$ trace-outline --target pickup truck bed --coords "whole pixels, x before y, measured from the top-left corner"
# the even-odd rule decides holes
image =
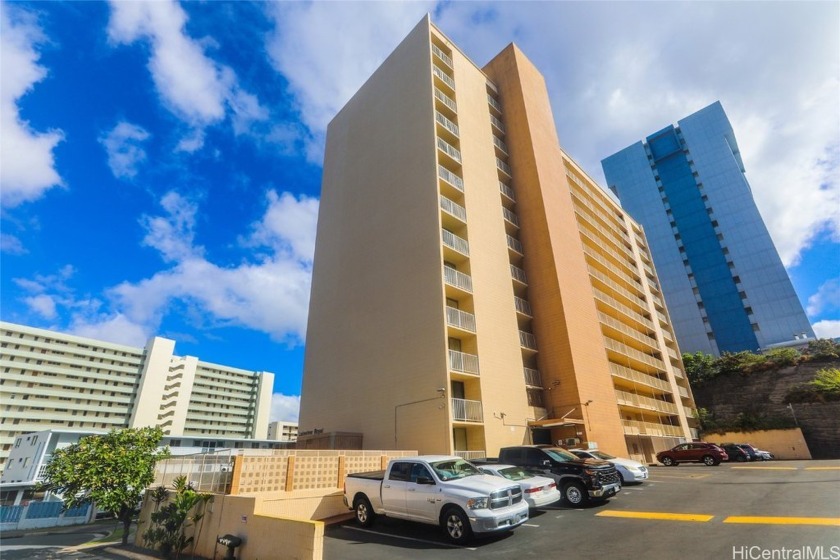
[[[379,471],[373,471],[356,473],[348,474],[347,477],[360,478],[371,480],[384,480],[385,475],[386,471],[384,469]]]

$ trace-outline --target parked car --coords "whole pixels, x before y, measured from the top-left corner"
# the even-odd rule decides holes
[[[757,449],[749,444],[735,444],[742,450],[749,455],[751,461],[756,461],[763,460],[762,456],[758,453]]]
[[[531,508],[537,508],[545,506],[560,500],[561,496],[556,484],[553,479],[541,476],[532,475],[519,466],[500,464],[486,464],[478,467],[480,471],[486,474],[501,477],[519,484],[525,500]]]
[[[583,450],[571,449],[570,452],[579,457],[585,459],[598,459],[606,461],[614,465],[620,477],[621,484],[638,482],[640,483],[648,479],[649,474],[647,466],[637,461],[631,459],[619,458],[598,450]]]
[[[728,454],[721,448],[714,444],[703,442],[692,442],[678,445],[669,450],[663,451],[657,453],[657,460],[665,466],[676,466],[682,462],[701,462],[708,466],[719,465],[721,461],[728,461]]]
[[[552,478],[560,489],[563,498],[569,505],[577,506],[596,499],[605,500],[620,492],[621,488],[620,478],[614,466],[606,461],[591,459],[582,459],[561,448],[546,446],[533,445],[508,447],[500,449],[499,463],[516,465],[522,467],[531,474]]]
[[[728,461],[746,462],[752,460],[751,456],[743,449],[739,446],[732,443],[725,443],[718,446],[725,450],[728,456]]]
[[[511,530],[529,519],[528,504],[519,485],[506,479],[481,473],[476,466],[458,456],[418,456],[391,460],[386,470],[351,474],[346,477],[344,487],[344,504],[355,512],[356,520],[363,526],[370,526],[378,515],[383,515],[441,526],[451,541],[457,544],[467,543],[475,533],[491,533]]]
[[[756,450],[757,454],[760,456],[762,460],[766,461],[774,459],[776,457],[770,452],[757,449]]]

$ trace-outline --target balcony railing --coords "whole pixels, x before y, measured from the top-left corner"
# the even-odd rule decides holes
[[[542,387],[541,376],[539,370],[525,367],[527,368],[523,368],[526,386],[533,387]]]
[[[510,266],[512,278],[523,284],[527,284],[527,278],[524,270],[511,264]]]
[[[505,132],[505,129],[504,125],[499,119],[492,115],[490,115],[491,124],[498,130],[503,133]]]
[[[457,125],[437,110],[435,113],[436,122],[455,136],[459,136],[459,129]]]
[[[502,211],[504,219],[519,228],[519,222],[518,217],[515,213],[508,209],[502,206]]]
[[[697,416],[694,409],[693,409],[689,407],[684,407],[685,416],[688,418],[696,418]]]
[[[444,245],[466,256],[469,256],[469,245],[466,240],[446,230],[442,230],[442,240]]]
[[[490,95],[488,93],[487,97],[489,105],[494,108],[497,112],[501,113],[502,112],[502,108],[498,101]]]
[[[475,315],[452,307],[447,307],[446,312],[447,324],[460,329],[474,333],[476,329],[475,322]]]
[[[528,316],[532,316],[532,312],[531,307],[528,301],[522,298],[515,297],[515,305],[517,312],[521,313]]]
[[[454,454],[466,460],[478,460],[486,458],[486,451],[471,451],[455,450]]]
[[[438,137],[437,140],[437,146],[441,151],[445,153],[458,163],[461,163],[461,154],[459,150],[442,139]]]
[[[433,74],[454,91],[455,89],[455,83],[453,79],[437,66],[433,65],[432,68]]]
[[[444,279],[445,283],[452,286],[468,292],[472,292],[472,281],[470,276],[447,266],[444,266]]]
[[[610,362],[610,371],[612,375],[637,383],[669,392],[671,391],[671,387],[668,382],[648,374],[617,364]]]
[[[496,85],[491,81],[487,79],[486,84],[487,88],[494,92],[494,93],[498,94],[498,89]]]
[[[674,415],[678,414],[678,408],[676,404],[620,390],[615,390],[616,398],[619,404],[627,406],[631,406],[648,410],[653,410]]]
[[[444,53],[440,48],[433,44],[432,45],[432,49],[433,53],[447,65],[451,68],[453,67],[453,63],[451,57]]]
[[[455,101],[440,90],[439,88],[435,87],[434,90],[434,96],[439,100],[447,107],[452,111],[457,113],[457,105]]]
[[[500,187],[500,192],[511,200],[515,202],[516,201],[515,194],[512,188],[504,183],[500,181],[499,183]]]
[[[481,401],[476,401],[456,398],[452,398],[452,416],[454,421],[477,422],[483,422],[483,414]]]
[[[679,386],[678,387],[678,391],[680,396],[686,398],[690,397],[689,396],[689,392],[685,387]]]
[[[504,172],[504,173],[510,177],[512,177],[512,170],[509,165],[500,159],[496,157],[496,162],[497,168]]]
[[[466,209],[445,196],[441,195],[440,198],[440,205],[441,209],[454,216],[461,220],[462,222],[466,222]]]
[[[508,149],[506,144],[500,139],[494,135],[493,138],[493,142],[494,144],[503,154],[508,155]]]
[[[649,422],[629,420],[622,420],[625,435],[646,435],[664,437],[683,437],[684,435],[680,427]]]
[[[510,249],[520,254],[524,254],[524,250],[521,242],[517,239],[507,234],[507,244]]]
[[[463,193],[464,188],[464,184],[462,179],[444,167],[440,165],[438,167],[439,177]]]
[[[459,372],[468,374],[479,375],[479,363],[478,356],[453,350],[449,350],[449,367],[451,371]]]
[[[523,331],[519,331],[520,345],[524,348],[533,350],[537,349],[535,336],[531,333]]]

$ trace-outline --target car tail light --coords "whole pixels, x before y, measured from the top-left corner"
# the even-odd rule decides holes
[[[553,482],[547,485],[547,489],[556,488],[556,483],[553,483]]]
[[[535,488],[530,488],[525,490],[526,493],[534,493],[538,492],[542,490],[542,487],[533,487]]]

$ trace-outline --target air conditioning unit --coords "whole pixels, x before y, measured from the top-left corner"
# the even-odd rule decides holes
[[[579,445],[581,441],[580,438],[574,437],[572,438],[566,438],[564,441],[566,446],[572,446]]]

